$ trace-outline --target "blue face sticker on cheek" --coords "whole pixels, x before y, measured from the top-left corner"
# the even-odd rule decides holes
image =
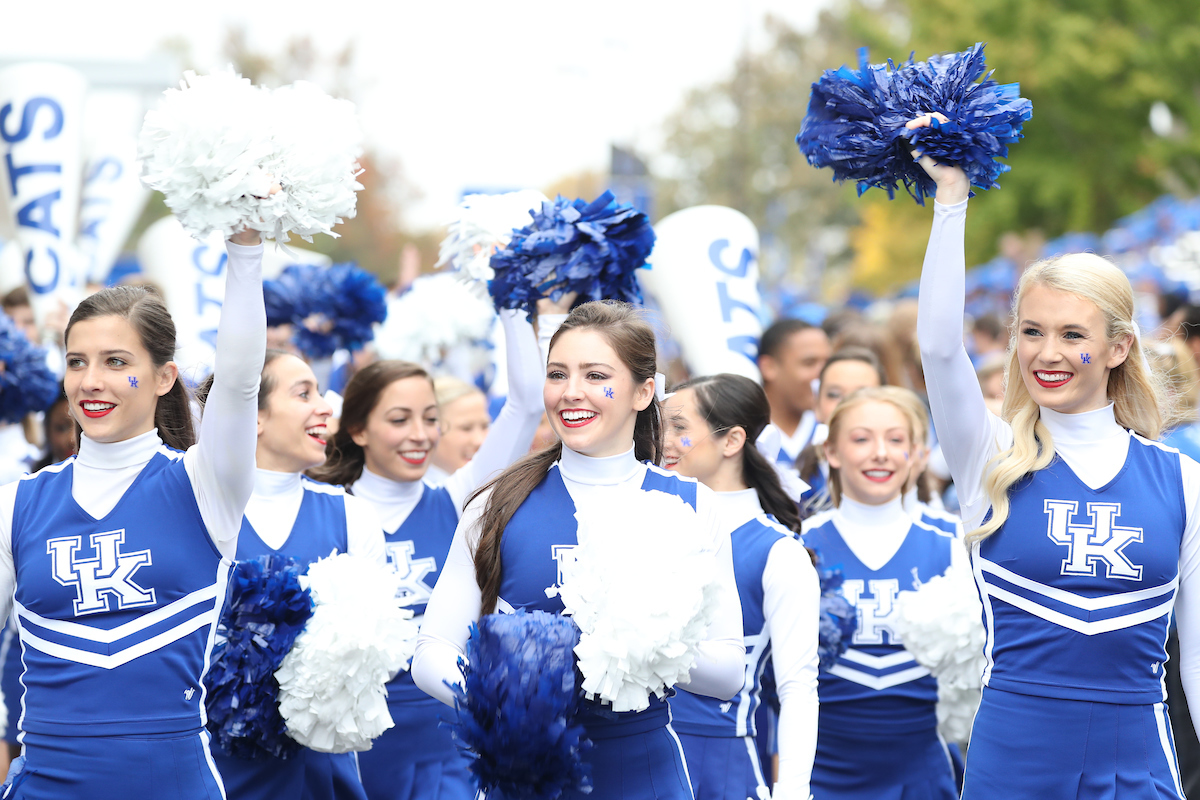
[[[612,399],[614,396],[614,392],[612,388],[608,387],[604,387],[604,396],[609,399]]]
[[[1085,353],[1081,355],[1081,364],[1091,364],[1091,358],[1090,354]]]
[[[902,453],[905,461],[908,461],[910,457],[909,452],[906,451]]]
[[[692,442],[689,437],[685,436],[681,438],[681,443],[683,446],[688,448],[692,447]]]
[[[132,388],[138,388],[137,378],[132,376],[128,376],[128,380]]]

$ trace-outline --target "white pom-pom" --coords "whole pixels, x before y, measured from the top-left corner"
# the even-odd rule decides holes
[[[985,639],[981,606],[973,578],[968,569],[952,567],[944,575],[935,577],[916,590],[900,592],[893,628],[903,640],[906,649],[937,678],[939,695],[937,711],[940,731],[946,740],[963,743],[968,740],[973,720],[980,701],[982,675],[985,665],[983,650]]]
[[[463,275],[477,281],[485,282],[495,277],[490,265],[490,259],[497,246],[505,246],[511,238],[512,231],[530,224],[533,211],[540,208],[548,200],[543,194],[534,190],[523,190],[496,195],[473,194],[466,196],[458,208],[458,214],[448,226],[449,232],[440,245],[438,267],[450,264]]]
[[[714,553],[701,547],[705,538],[694,509],[677,496],[657,491],[630,490],[577,501],[578,545],[562,568],[562,586],[546,590],[548,595],[558,594],[582,633],[575,651],[583,678],[582,688],[588,697],[610,703],[615,711],[637,711],[648,707],[650,693],[665,697],[666,689],[685,679],[695,662],[697,652],[721,600]]]
[[[314,562],[300,582],[312,591],[314,614],[275,674],[280,686],[279,710],[293,739],[314,750],[333,753],[369,750],[372,740],[394,725],[387,707],[385,683],[406,667],[414,651],[418,627],[411,621],[412,611],[396,606],[396,575],[379,564],[346,553]]]
[[[495,317],[495,310],[490,302],[477,296],[472,290],[449,273],[438,273],[416,279],[406,293],[389,303],[387,317],[376,333],[375,344],[377,351],[382,358],[406,360],[431,366],[440,363],[447,351],[457,345],[485,340],[489,337]]]
[[[168,89],[158,108],[147,113],[139,140],[138,151],[144,184],[165,194],[166,202],[188,232],[199,238],[218,230],[226,237],[246,227],[286,241],[288,231],[310,240],[313,233],[332,233],[331,226],[354,214],[358,154],[361,150],[361,136],[352,103],[331,98],[311,84],[301,83],[271,92],[253,85],[229,70],[202,77],[187,71],[179,89]],[[283,188],[271,195],[275,183]]]

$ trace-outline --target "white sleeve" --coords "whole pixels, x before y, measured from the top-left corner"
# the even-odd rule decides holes
[[[559,328],[565,321],[569,315],[563,314],[544,314],[538,316],[538,340],[543,372],[548,361],[550,342]]]
[[[345,502],[348,554],[359,556],[380,564],[386,564],[386,547],[382,524],[373,506],[363,499],[346,493]]]
[[[15,501],[19,480],[0,486],[0,619],[7,620],[11,611],[15,586],[15,567],[12,550],[12,524],[15,511]]]
[[[1179,640],[1181,681],[1186,695],[1193,726],[1200,730],[1200,465],[1190,458],[1180,455],[1186,510],[1186,522],[1181,547],[1179,570],[1180,583],[1174,605]]]
[[[806,800],[816,749],[818,718],[818,687],[820,600],[819,579],[806,550],[798,540],[787,538],[776,543],[769,553],[762,580],[764,592],[764,613],[770,637],[773,663],[781,708],[778,726],[778,778],[772,793],[773,800]]]
[[[964,236],[967,201],[947,206],[935,201],[933,223],[920,281],[917,331],[922,363],[935,429],[963,508],[977,505],[983,496],[983,477],[987,462],[999,452],[999,443],[1006,435],[1012,440],[1006,424],[988,411],[975,372],[963,343],[963,323],[965,312],[965,263]]]
[[[482,608],[482,595],[476,580],[473,557],[479,521],[486,503],[487,495],[480,495],[462,513],[442,571],[427,605],[411,666],[411,674],[417,686],[432,697],[448,705],[454,705],[453,696],[446,682],[462,685],[463,677],[458,661],[464,659],[471,624],[479,620]]]
[[[483,443],[470,461],[446,479],[444,484],[460,514],[466,501],[472,493],[515,461],[527,453],[535,435],[544,409],[542,390],[544,383],[544,363],[539,353],[537,339],[523,312],[505,310],[500,312],[501,323],[504,327],[509,394],[501,411],[491,426]]]
[[[730,534],[721,530],[714,513],[712,499],[707,496],[712,491],[700,484],[697,499],[699,516],[709,535],[713,552],[718,564],[720,588],[720,601],[715,619],[709,626],[706,640],[700,643],[696,664],[690,672],[687,681],[677,684],[678,688],[685,689],[691,693],[729,700],[742,689],[745,679],[745,650],[742,614],[733,568]]]
[[[196,444],[185,453],[184,462],[202,518],[218,550],[228,558],[235,557],[238,536],[245,507],[253,490],[257,436],[257,396],[265,356],[266,325],[261,273],[263,245],[245,246],[227,242],[228,257],[225,293],[217,336],[213,383],[207,401]]]

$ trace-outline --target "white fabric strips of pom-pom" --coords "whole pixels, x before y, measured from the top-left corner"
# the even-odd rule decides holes
[[[399,607],[395,601],[396,576],[383,566],[354,555],[340,554],[314,562],[300,582],[312,591],[314,614],[275,674],[280,686],[279,710],[293,739],[314,750],[333,753],[370,750],[372,740],[394,725],[387,707],[385,683],[406,667],[414,652],[418,631],[410,610]]]
[[[138,145],[144,184],[160,192],[185,229],[198,238],[219,230],[226,238],[246,227],[285,242],[290,231],[309,241],[315,233],[335,234],[331,227],[355,214],[362,137],[352,102],[331,98],[311,83],[300,82],[270,92],[229,71],[200,76],[188,71],[180,88],[167,90],[158,108],[146,114]],[[271,194],[275,183],[282,189]]]
[[[980,703],[982,674],[985,666],[983,651],[985,640],[981,606],[973,577],[966,568],[952,567],[944,575],[935,577],[916,590],[901,592],[897,602],[897,611],[893,629],[903,640],[906,649],[937,678],[939,697],[937,710],[940,732],[946,740],[963,743],[968,740],[973,720]]]
[[[514,229],[522,228],[531,223],[533,211],[541,208],[548,198],[536,190],[522,190],[496,195],[473,194],[466,196],[458,207],[457,216],[448,225],[449,233],[440,245],[438,267],[450,264],[464,276],[476,281],[485,282],[495,277],[489,261],[497,246],[504,247],[510,240]]]
[[[629,490],[577,502],[578,545],[562,568],[562,587],[547,589],[547,595],[558,595],[582,632],[576,651],[586,696],[609,703],[616,712],[647,709],[651,693],[665,698],[666,689],[687,678],[719,603],[720,588],[715,553],[702,547],[705,538],[695,511],[679,497],[659,491]]]
[[[438,365],[450,349],[460,344],[482,341],[489,337],[495,318],[495,311],[491,302],[478,296],[467,286],[450,273],[445,272],[418,278],[404,294],[389,303],[387,318],[376,332],[375,347],[381,358],[406,360],[430,366]]]

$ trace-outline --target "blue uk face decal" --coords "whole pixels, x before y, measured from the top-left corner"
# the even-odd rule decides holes
[[[1081,355],[1081,364],[1091,364],[1091,358],[1090,354],[1085,353]]]
[[[138,383],[137,378],[132,376],[128,376],[128,380],[132,388],[138,388]]]
[[[688,448],[692,447],[692,442],[689,437],[685,436],[681,438],[681,442],[683,446]]]
[[[608,387],[604,387],[604,396],[609,399],[612,399],[614,396],[614,392],[612,388]]]

